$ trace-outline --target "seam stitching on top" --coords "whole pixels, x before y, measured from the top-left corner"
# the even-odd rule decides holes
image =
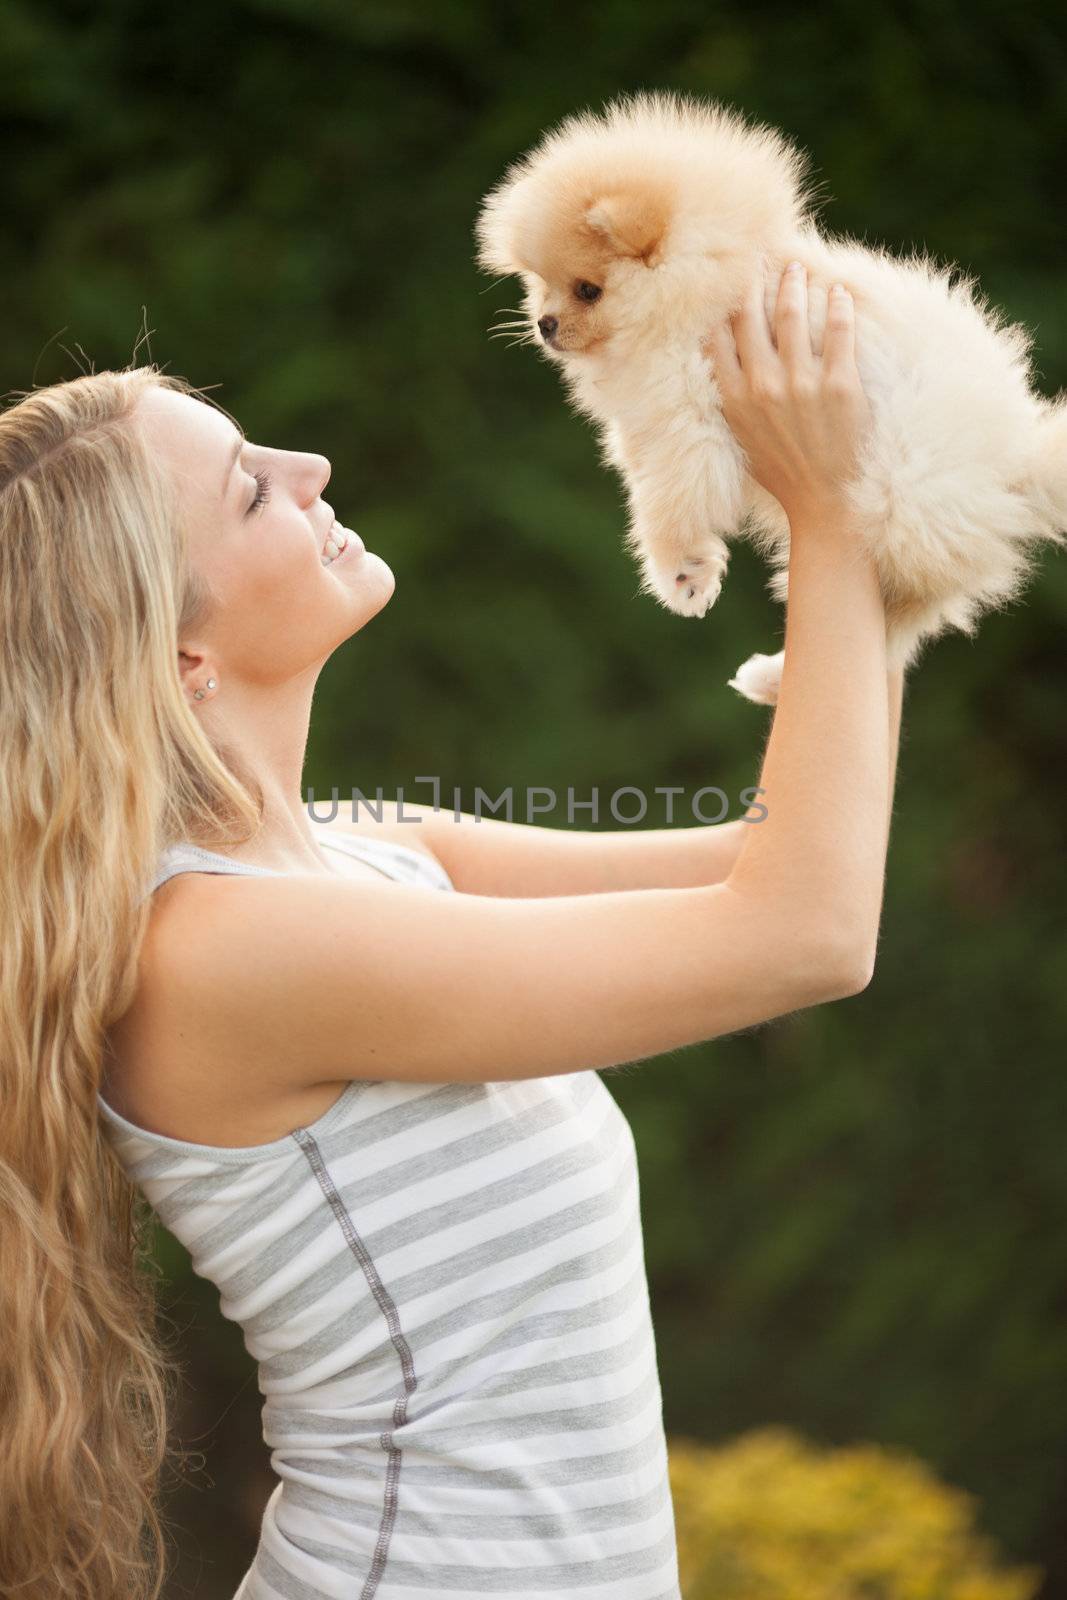
[[[418,1385],[412,1354],[401,1328],[397,1307],[382,1282],[375,1266],[327,1169],[317,1142],[306,1130],[298,1129],[290,1135],[301,1147],[340,1226],[345,1239],[360,1265],[389,1329],[390,1337],[400,1361],[403,1379],[403,1391],[395,1400],[393,1408],[393,1429],[401,1427],[406,1420],[407,1400]],[[388,1458],[382,1516],[372,1564],[359,1600],[373,1600],[384,1569],[398,1505],[398,1488],[402,1456],[389,1431],[379,1434],[379,1441]]]

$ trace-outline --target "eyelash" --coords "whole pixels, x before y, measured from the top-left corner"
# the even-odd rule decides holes
[[[264,469],[254,474],[257,485],[256,494],[249,508],[249,513],[260,508],[269,500],[272,481],[270,473]]]

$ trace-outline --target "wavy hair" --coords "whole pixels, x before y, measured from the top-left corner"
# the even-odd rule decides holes
[[[181,1365],[160,1332],[152,1253],[153,1213],[125,1175],[101,1127],[95,1096],[105,1077],[108,1029],[131,1005],[150,906],[146,891],[163,847],[182,838],[232,846],[253,837],[263,819],[263,794],[227,751],[210,743],[180,687],[177,638],[211,613],[215,598],[190,563],[172,478],[154,460],[139,422],[138,399],[156,384],[204,400],[202,392],[151,365],[85,375],[17,395],[0,414],[0,1594],[33,1600],[156,1600],[166,1577],[166,1554],[160,1510],[164,1471],[178,1453],[168,1442],[168,1415]]]

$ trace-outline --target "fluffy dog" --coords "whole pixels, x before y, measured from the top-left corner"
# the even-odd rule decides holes
[[[780,602],[787,597],[789,526],[780,504],[748,475],[745,455],[725,423],[710,361],[702,349],[712,326],[737,311],[755,272],[767,270],[767,316],[772,317],[782,270],[795,257],[807,267],[813,348],[820,355],[829,286],[841,280],[854,296],[857,365],[874,417],[859,470],[846,487],[861,536],[876,559],[885,599],[889,664],[908,666],[926,641],[952,627],[973,636],[979,615],[1018,596],[1042,542],[1067,543],[1067,395],[1049,403],[1031,389],[1030,335],[989,308],[972,282],[922,255],[904,259],[817,230],[806,157],[777,132],[709,103],[658,93],[623,97],[596,114],[570,116],[513,166],[484,200],[476,224],[479,266],[494,274],[519,275],[526,290],[518,334],[558,365],[575,409],[598,424],[603,456],[625,479],[630,515],[627,542],[641,569],[641,588],[679,615],[703,616],[718,596],[730,554],[726,540],[745,528],[773,566],[769,589]],[[750,657],[730,683],[755,703],[776,703],[783,656]]]

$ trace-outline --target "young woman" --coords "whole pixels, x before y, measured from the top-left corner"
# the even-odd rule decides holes
[[[251,444],[221,410],[154,368],[101,373],[26,394],[0,417],[2,1092],[0,1138],[0,1591],[37,1600],[157,1596],[165,1565],[158,1497],[173,1361],[157,1338],[145,1264],[149,1204],[189,1250],[259,1364],[264,1434],[278,1478],[240,1599],[429,1600],[447,1593],[660,1600],[679,1595],[661,1399],[645,1275],[633,1138],[597,1069],[645,1059],[862,990],[871,978],[879,923],[902,686],[887,680],[884,610],[873,566],[854,535],[843,490],[870,417],[855,366],[849,296],[835,294],[822,358],[811,351],[804,273],[789,273],[769,329],[759,290],[709,346],[729,421],[793,526],[785,676],[760,775],[764,821],[635,833],[569,832],[419,810],[420,822],[310,821],[300,786],[314,684],[329,655],[381,611],[394,587],[385,562],[334,523],[325,458]]]

